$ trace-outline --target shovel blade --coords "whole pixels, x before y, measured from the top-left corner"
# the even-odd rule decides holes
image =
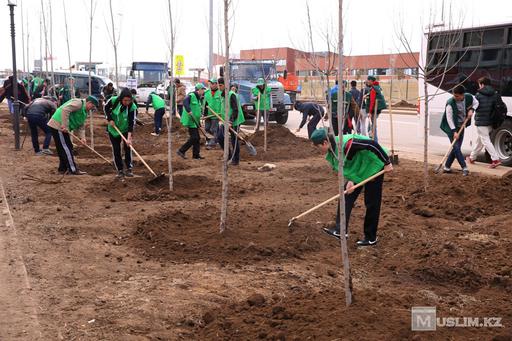
[[[256,156],[257,155],[257,151],[256,149],[250,142],[246,141],[246,144],[245,144],[248,154],[252,156]]]
[[[160,173],[159,175],[148,181],[147,182],[148,184],[153,185],[161,185],[166,178],[166,177],[164,173]]]

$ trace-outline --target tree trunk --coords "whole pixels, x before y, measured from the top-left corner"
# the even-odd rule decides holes
[[[424,172],[424,191],[427,192],[428,190],[429,182],[428,159],[428,143],[429,137],[428,139],[429,128],[428,130],[429,124],[429,113],[428,104],[429,106],[428,99],[429,99],[428,92],[428,86],[427,81],[428,80],[424,79],[424,104],[425,108],[424,115],[424,160],[423,164]]]
[[[42,16],[43,28],[45,44],[45,78],[48,78],[48,51],[48,34],[46,22],[46,18],[44,5],[43,0],[41,0],[41,8]],[[55,84],[52,83],[52,86],[55,87]],[[42,70],[42,65],[41,68]]]
[[[168,0],[168,6],[170,26],[171,35],[170,52],[170,80],[168,76],[169,82],[169,86],[171,90],[169,98],[169,116],[166,120],[167,124],[168,156],[169,187],[169,191],[173,191],[173,184],[172,161],[172,131],[173,105],[172,100],[175,96],[176,89],[173,88],[174,82],[174,68],[173,70],[174,62],[174,49],[175,35],[173,23],[173,18],[172,13],[171,2],[172,1]],[[169,73],[166,74],[169,75]]]
[[[117,42],[115,34],[115,29],[113,13],[112,4],[112,0],[109,0],[109,4],[111,20],[112,30],[112,40],[114,52],[115,66],[115,75],[116,87],[119,92],[119,86],[118,67],[118,63]]]
[[[340,236],[341,252],[343,264],[345,293],[346,306],[349,306],[352,302],[352,280],[348,255],[347,240],[345,236],[346,228],[345,197],[344,193],[345,181],[343,172],[344,160],[344,153],[342,149],[342,136],[341,132],[343,131],[345,108],[344,93],[342,85],[343,81],[343,0],[339,0],[339,33],[338,31],[339,40],[338,44],[339,50],[338,81],[338,106],[337,110],[338,116],[338,127],[340,138],[337,145],[338,151],[338,165],[339,191],[340,197],[339,201],[340,221]]]
[[[229,27],[228,23],[229,5],[231,0],[224,0],[224,22],[225,44],[225,55],[226,59],[225,66],[225,113],[224,120],[224,147],[223,168],[222,191],[222,203],[221,210],[220,233],[224,232],[227,226],[228,195],[228,169],[229,147],[230,140],[229,135],[229,122],[228,118],[229,108],[229,83],[230,79],[229,56]]]
[[[53,22],[52,7],[51,2],[52,4],[52,0],[48,0],[49,8],[49,15],[50,35],[50,52],[51,58],[50,62],[51,68],[51,76],[52,84],[54,87],[55,81],[54,67],[53,58],[54,60],[53,51]],[[74,95],[71,96],[74,97]]]
[[[91,71],[92,55],[92,43],[93,21],[93,13],[94,9],[93,8],[94,5],[92,0],[90,2],[90,11],[89,30],[90,28],[89,37],[89,53],[88,76],[88,95],[91,96],[92,94],[92,79],[91,75],[92,69]],[[89,112],[90,128],[90,145],[94,150],[94,131],[93,112]]]

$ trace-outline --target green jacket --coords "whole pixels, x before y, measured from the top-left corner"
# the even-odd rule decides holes
[[[331,96],[331,111],[332,117],[337,117],[338,109],[338,92],[334,92]],[[351,102],[352,98],[352,94],[349,92],[345,91],[345,109],[344,113],[346,116],[349,112]]]
[[[191,113],[187,112],[185,108],[183,113],[181,117],[181,122],[183,126],[191,128],[198,128],[196,122],[199,123],[201,118],[202,108],[202,101],[197,98],[195,92],[192,92],[187,95],[190,96],[190,105]]]
[[[372,176],[382,170],[385,164],[373,153],[367,150],[363,150],[357,152],[351,160],[344,157],[344,167],[343,172],[346,179],[355,183],[356,184],[361,182]],[[335,155],[330,151],[327,152],[326,159],[329,163],[334,171],[338,172],[338,152],[337,148],[339,140],[339,137],[335,137],[336,141]],[[368,137],[355,134],[343,135],[342,148],[344,151],[347,141],[353,138],[362,139],[369,139]],[[388,152],[384,147],[383,149]]]
[[[81,100],[82,104],[81,110],[70,113],[69,118],[69,130],[72,131],[76,130],[83,126],[87,118],[87,114],[85,106],[85,100]],[[62,109],[72,100],[69,100],[58,108],[53,115],[52,119],[56,121],[62,125],[63,124],[62,119]]]
[[[150,94],[152,105],[155,111],[157,110],[165,107],[165,100],[160,97],[159,95],[155,94]]]
[[[204,96],[204,103],[205,107],[206,105],[216,113],[219,114],[221,113],[222,101],[221,91],[220,90],[216,90],[214,96],[209,88],[205,93]],[[213,116],[209,118],[217,121],[217,117],[215,116],[208,110],[208,112],[205,112],[205,116]]]
[[[265,110],[269,111],[271,107],[271,88],[270,86],[266,86],[263,92],[257,87],[252,88],[251,92],[254,99],[255,109],[257,111],[261,110]],[[260,96],[260,103],[258,106],[258,93]]]
[[[235,127],[239,126],[245,122],[245,119],[242,108],[240,103],[238,94],[232,91],[229,91],[228,95],[229,97],[227,98],[231,98],[232,95],[235,95],[238,108],[238,114],[237,119],[231,124]],[[223,120],[224,120],[225,114],[225,97],[221,97],[221,104],[220,115]],[[231,102],[230,101],[229,118],[230,120],[233,111],[231,106]]]
[[[128,118],[128,110],[121,111],[122,104],[119,101],[114,109],[112,109],[111,116],[114,122],[117,127],[123,134],[128,132],[129,125]],[[112,126],[108,125],[107,128],[108,132],[114,137],[119,137],[119,134]],[[130,111],[136,111],[137,109],[136,105],[132,102],[130,109]],[[111,100],[113,104],[117,100],[117,96],[112,96],[110,100]]]
[[[371,107],[371,94],[372,90],[374,90],[376,94],[377,106],[377,111],[379,112],[382,110],[386,109],[387,107],[386,101],[381,89],[380,85],[374,85],[371,87],[365,102],[365,106],[369,111]],[[375,110],[374,108],[373,111]]]
[[[462,125],[463,121],[460,120],[458,114],[458,110],[455,99],[452,97],[446,102],[445,109],[441,122],[440,128],[444,132],[449,136],[453,136],[453,133],[459,130]],[[464,107],[467,109],[463,116],[465,117],[467,116],[467,112],[472,106],[473,100],[473,96],[468,93],[464,93]],[[453,132],[448,123],[447,119],[446,106],[450,105],[452,109],[453,116],[452,117],[455,124],[455,128]],[[471,126],[471,120],[468,120],[466,127]]]

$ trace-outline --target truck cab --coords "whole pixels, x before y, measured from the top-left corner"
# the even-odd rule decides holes
[[[285,93],[283,85],[278,81],[277,76],[276,66],[273,61],[253,60],[247,61],[241,60],[229,61],[230,73],[230,84],[237,83],[239,88],[238,92],[243,112],[246,119],[254,119],[256,116],[255,106],[251,96],[251,91],[256,85],[258,78],[263,78],[271,89],[271,108],[269,114],[269,121],[275,121],[279,124],[286,124],[288,117],[288,112],[294,108],[289,95]],[[222,66],[220,70],[220,76],[224,75]]]

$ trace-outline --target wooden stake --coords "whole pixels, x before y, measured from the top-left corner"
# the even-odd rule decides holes
[[[393,116],[392,102],[393,86],[393,80],[391,77],[390,86],[390,94],[389,109],[390,125],[391,145],[391,152],[392,156],[391,159],[395,164],[396,157],[395,159],[394,142],[394,135]]]

